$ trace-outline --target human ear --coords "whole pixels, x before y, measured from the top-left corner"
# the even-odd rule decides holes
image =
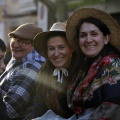
[[[110,37],[110,35],[106,35],[104,39],[104,44],[107,45],[109,41]]]

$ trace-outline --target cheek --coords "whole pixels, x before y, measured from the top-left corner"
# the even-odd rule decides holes
[[[101,40],[98,44],[98,48],[102,49],[105,45],[106,42],[104,41],[101,42]]]
[[[49,59],[51,58],[52,54],[52,53],[48,51],[48,54],[47,55]]]
[[[49,60],[53,65],[54,59],[53,53],[49,52],[48,53],[48,58]]]
[[[84,41],[80,39],[79,40],[79,47],[81,47],[83,45]]]

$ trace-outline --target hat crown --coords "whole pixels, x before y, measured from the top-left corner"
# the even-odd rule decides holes
[[[76,30],[76,26],[78,25],[80,20],[85,18],[92,17],[93,17],[99,20],[105,24],[108,28],[110,32],[110,38],[109,42],[115,47],[117,48],[117,46],[120,46],[120,27],[117,21],[109,14],[99,9],[95,8],[81,8],[77,10],[70,15],[67,21],[66,26],[66,35],[69,43],[75,50],[79,52],[80,51],[79,49],[79,45],[77,45],[74,41],[76,38],[77,34]]]
[[[42,28],[36,27],[38,26],[34,23],[26,23],[21,25],[13,31],[8,34],[8,36],[15,36],[26,39],[33,40],[33,39],[38,33],[43,32]]]
[[[59,36],[64,35],[65,35],[66,38],[66,23],[61,22],[57,22],[55,23],[54,23],[50,29],[50,30],[40,33],[35,36],[34,40],[33,44],[34,43],[35,50],[39,53],[46,58],[47,58],[47,40],[50,38],[48,37],[53,37],[57,35],[57,36],[61,35]]]
[[[51,27],[49,31],[64,31],[65,33],[66,29],[66,24],[61,22],[56,22],[58,23],[54,23],[52,27]]]

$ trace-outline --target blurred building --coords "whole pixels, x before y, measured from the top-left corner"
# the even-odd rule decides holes
[[[9,46],[9,42],[8,33],[16,29],[16,27],[17,27],[22,24],[30,22],[28,23],[36,23],[38,26],[46,24],[47,25],[44,18],[46,17],[47,20],[47,18],[44,14],[46,13],[47,14],[45,6],[41,3],[37,4],[40,6],[36,6],[34,2],[34,0],[2,0],[4,1],[4,5],[2,5],[3,14],[5,15],[3,15],[4,21],[3,19],[4,26],[4,30],[3,28],[4,33],[2,37],[3,37],[7,45]],[[46,26],[44,26],[44,29],[48,27]],[[40,11],[38,11],[37,7],[38,8],[39,8]],[[41,20],[42,24],[40,22]],[[39,16],[38,14],[39,13]]]
[[[9,40],[7,34],[11,31],[12,31],[17,27],[22,24],[28,22],[33,22],[33,23],[35,22],[36,23],[37,16],[36,15],[36,7],[34,3],[33,4],[33,0],[4,0],[5,2],[4,7],[3,5],[4,17],[5,31],[5,35],[4,37],[6,41],[7,44],[9,44]]]
[[[4,22],[3,11],[3,7],[5,3],[4,4],[4,0],[0,0],[0,38],[4,40],[4,32],[5,34],[4,26]]]
[[[120,25],[120,0],[70,0],[68,3],[69,14],[70,14],[76,9],[84,7],[94,7],[102,10],[112,15],[118,22]]]
[[[48,29],[48,8],[38,0],[40,2],[35,5],[34,0],[0,0],[0,36],[5,42],[9,47],[9,41],[8,34],[9,32],[14,30],[15,28],[24,23],[30,22],[39,24],[37,25],[41,27],[42,27],[44,31]],[[93,7],[98,8],[105,11],[109,13],[120,23],[120,9],[119,4],[120,6],[120,0],[66,0],[65,3],[67,3],[67,7],[66,11],[68,18],[70,14],[77,9],[83,7]],[[62,18],[63,16],[63,11],[60,12],[58,9],[57,18],[59,22],[61,16]],[[57,2],[57,0],[53,0],[55,1]],[[65,20],[66,22],[66,17]],[[64,4],[63,2],[62,4]],[[63,21],[63,18],[62,19]]]

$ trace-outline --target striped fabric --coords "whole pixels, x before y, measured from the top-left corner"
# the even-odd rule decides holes
[[[24,115],[27,108],[33,97],[35,91],[36,85],[35,79],[37,75],[38,70],[40,69],[45,60],[45,58],[41,56],[34,50],[30,52],[26,57],[22,59],[22,61],[17,62],[16,60],[12,58],[6,67],[6,68],[5,72],[1,75],[0,80],[1,81],[0,84],[2,91],[3,100],[7,108],[7,111],[10,118],[15,118],[20,117]]]

